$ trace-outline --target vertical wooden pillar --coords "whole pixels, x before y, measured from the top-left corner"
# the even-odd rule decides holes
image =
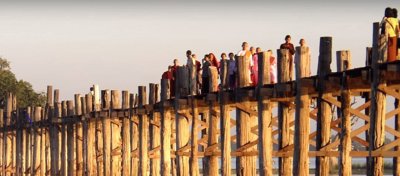
[[[139,174],[141,176],[147,176],[148,174],[148,142],[149,124],[149,120],[147,115],[146,114],[145,107],[147,94],[146,93],[146,87],[144,86],[139,86],[138,90],[139,96],[138,107],[140,112],[139,113],[139,163],[140,161]]]
[[[162,79],[161,82],[161,133],[162,137],[161,142],[161,175],[164,176],[170,176],[171,172],[171,139],[172,115],[170,109],[167,104],[167,100],[170,98],[169,95],[170,90],[169,89],[169,80],[165,79]]]
[[[195,176],[200,176],[198,164],[199,166],[198,159],[198,130],[199,122],[198,124],[199,118],[198,120],[199,114],[197,106],[197,100],[194,96],[190,97],[191,104],[192,118],[192,122],[191,141],[191,147],[190,166],[190,175]]]
[[[89,119],[86,119],[87,123],[88,123],[87,140],[87,175],[98,175],[97,168],[97,162],[96,149],[97,149],[96,145],[96,141],[97,141],[95,137],[96,135],[96,119],[91,119],[90,116],[92,114],[93,108],[93,98],[92,94],[87,94],[86,96],[85,94],[86,104],[86,110],[89,115]]]
[[[83,132],[82,123],[80,122],[76,122],[75,128],[76,132],[76,142],[75,140],[76,146],[76,174],[79,175],[83,175]],[[80,94],[76,94],[74,95],[75,109],[75,115],[80,116],[82,115],[82,107],[81,96]]]
[[[15,175],[16,173],[16,169],[15,171],[16,165],[16,160],[17,154],[16,149],[17,151],[16,138],[17,140],[16,135],[17,129],[14,127],[14,128],[11,132],[12,149],[11,158],[11,166],[10,170],[12,175]],[[17,119],[16,115],[17,111],[16,104],[17,106],[16,98],[17,100],[16,95],[13,95],[12,98],[12,109],[11,124],[14,126],[17,124]]]
[[[68,122],[67,127],[67,153],[68,171],[67,169],[68,176],[72,176],[75,175],[75,152],[75,144],[74,139],[75,141],[74,130],[74,126],[73,122]],[[74,105],[72,100],[68,100],[70,101],[67,101],[67,114],[68,118],[70,118],[74,116]]]
[[[112,121],[111,126],[111,134],[110,132],[111,138],[111,168],[111,174],[117,176],[117,175],[121,175],[121,124],[120,119],[116,116],[113,115],[117,113],[112,113],[121,109],[121,101],[120,103],[121,92],[117,90],[112,90],[111,93],[111,114],[110,116]]]
[[[258,140],[259,172],[260,176],[270,176],[274,173],[272,172],[273,168],[273,162],[272,157],[273,147],[272,124],[272,103],[268,100],[264,98],[261,93],[261,90],[264,84],[270,84],[270,52],[264,52],[259,54],[258,55],[258,86],[257,90],[258,104]]]
[[[102,124],[103,150],[103,175],[107,176],[111,175],[111,123],[110,114],[107,115],[109,116],[103,116],[102,119]],[[110,110],[110,104],[111,98],[110,91],[108,90],[103,90],[102,93],[102,102],[103,110]]]
[[[310,98],[308,94],[308,88],[303,86],[302,82],[302,78],[308,76],[309,72],[308,58],[309,52],[309,47],[296,47],[296,53],[295,57],[296,67],[296,105],[295,128],[295,142],[293,170],[293,175],[298,175],[300,176],[309,175],[309,155],[308,157],[309,149],[309,139],[310,125],[309,114]]]
[[[96,154],[95,152],[96,158],[97,174],[100,175],[104,174],[104,166],[103,145],[104,145],[103,140],[103,117],[99,116],[95,118],[95,132]],[[101,96],[99,88],[97,85],[94,85],[93,88],[92,96],[93,100],[93,107],[94,111],[93,114],[95,114],[101,110]]]
[[[384,55],[385,50],[381,50],[382,44],[379,40],[386,37],[383,35],[379,35],[379,23],[373,23],[373,39],[372,62],[372,83],[371,90],[370,123],[369,146],[370,146],[369,151],[371,155],[372,150],[373,151],[377,150],[384,145],[385,135],[385,127],[386,119],[385,121],[386,107],[386,94],[378,89],[379,86],[386,86],[386,83],[380,79],[381,74],[379,70],[379,62],[380,55]],[[382,156],[375,156],[369,159],[368,175],[383,175],[383,168],[384,162]]]
[[[393,175],[398,176],[400,176],[400,157],[398,156],[393,158]],[[396,131],[400,131],[400,113],[399,113],[395,115],[395,129]],[[396,99],[395,102],[395,109],[396,109],[400,108],[400,106],[399,99]],[[400,146],[396,146],[398,147],[395,147],[395,151],[400,152]],[[395,140],[399,139],[399,137],[395,137]],[[399,92],[399,90],[396,91]]]
[[[83,164],[82,162],[83,175],[88,175],[88,121],[87,110],[86,95],[82,95],[84,96],[80,97],[81,105],[82,117],[81,115],[82,127],[82,150]],[[93,145],[92,145],[90,146],[95,146]]]
[[[12,113],[12,99],[13,95],[10,93],[8,93],[6,101],[6,110],[5,123],[6,129],[4,135],[5,135],[4,140],[4,153],[5,151],[4,155],[5,157],[3,158],[4,164],[3,168],[4,170],[4,175],[11,175],[10,171],[12,170],[8,167],[12,167],[12,134],[11,129],[9,126],[11,125]]]
[[[158,112],[151,111],[150,118],[151,118],[153,123],[151,123],[150,128],[150,140],[151,138],[150,149],[153,150],[157,150],[158,147],[160,147],[161,140],[160,131],[160,126],[155,124],[160,124],[160,116]],[[160,152],[158,151],[153,153],[153,157],[151,157],[150,167],[151,169],[150,175],[154,176],[155,175],[160,175],[160,158],[154,156],[160,156]],[[158,100],[158,85],[150,82],[149,87],[149,105],[154,105]]]
[[[331,130],[330,126],[332,118],[331,105],[330,103],[324,100],[324,96],[331,96],[331,94],[324,93],[326,88],[325,81],[326,83],[325,76],[331,72],[330,66],[332,59],[332,37],[321,37],[320,42],[320,51],[318,67],[318,94],[317,105],[318,109],[317,118],[317,125],[316,150],[321,151],[324,147],[330,143],[331,134],[330,131]],[[329,157],[325,156],[318,156],[316,159],[316,175],[329,175]]]
[[[342,76],[341,99],[341,122],[340,145],[339,150],[340,154],[339,173],[341,175],[352,175],[352,161],[350,155],[350,151],[352,150],[351,131],[351,116],[350,112],[351,104],[351,96],[350,92],[348,88],[347,77],[345,71]],[[338,67],[337,70],[339,71],[343,71],[347,70],[351,68],[351,58],[350,51],[336,51]]]
[[[139,130],[139,126],[138,113],[134,112],[132,108],[137,107],[137,103],[136,102],[138,98],[138,97],[133,94],[130,94],[130,105],[131,131],[131,151],[133,152],[132,154],[131,169],[132,171],[131,172],[133,176],[138,176],[139,174]]]
[[[38,127],[41,128],[40,137],[40,171],[42,174],[46,174],[46,166],[45,157],[46,137],[46,128],[47,127],[43,126]],[[45,115],[45,108],[42,108],[41,115],[41,122],[43,122],[47,119]]]
[[[292,109],[284,102],[278,102],[278,120],[279,138],[278,143],[279,141],[279,150],[283,150],[287,147],[293,144],[293,135],[289,134],[291,129],[290,124],[293,120],[293,114],[291,113]],[[278,83],[284,83],[291,80],[288,72],[289,68],[290,61],[289,56],[290,55],[289,50],[285,49],[278,49],[277,52],[278,60],[277,58]],[[292,157],[289,156],[279,157],[279,174],[282,175],[287,176],[292,174]]]
[[[236,114],[237,138],[237,148],[242,147],[247,144],[253,142],[257,139],[256,135],[251,132],[252,127],[257,124],[257,118],[242,110],[237,107]],[[256,175],[256,156],[249,156],[245,154],[237,157],[237,164],[236,168],[237,172],[237,175],[243,176],[252,175]],[[250,62],[249,58],[241,57],[237,57],[238,79],[239,77],[238,84],[239,88],[245,87],[250,85],[249,72],[250,72],[249,67],[249,62]],[[240,89],[237,89],[236,96],[236,101],[246,108],[250,108],[251,104],[249,97],[245,95],[243,97],[240,93]],[[245,153],[257,150],[257,146],[253,146],[243,150],[244,154]]]
[[[34,128],[33,147],[32,168],[32,175],[42,175],[44,174],[40,173],[41,169],[40,168],[40,134],[39,136],[40,131],[39,127],[35,124]],[[34,112],[34,122],[39,122],[41,118],[41,107],[35,107]]]
[[[215,94],[213,94],[209,93],[207,97],[208,102],[209,106],[209,115],[210,119],[208,125],[209,130],[208,137],[208,144],[207,148],[205,152],[207,157],[208,166],[207,168],[206,175],[214,176],[219,175],[218,158],[215,154],[218,149],[219,146],[218,141],[218,135],[219,129],[218,131],[219,123],[218,115],[212,112],[216,111],[215,104],[216,98]],[[210,80],[209,85],[209,92],[216,92],[217,90],[218,84],[217,80],[218,74],[217,68],[215,67],[210,67],[209,70],[209,76]]]
[[[50,111],[49,112],[50,132],[50,138],[51,162],[50,174],[53,175],[59,175],[58,171],[59,167],[59,159],[60,161],[59,154],[59,129],[56,119],[57,121],[59,109],[57,108],[57,104],[50,98],[48,98],[47,101],[48,106]],[[52,98],[53,93],[52,87],[48,86],[48,97],[50,93],[50,95]]]
[[[186,67],[178,67],[176,80],[175,85],[175,121],[176,127],[175,125],[176,133],[176,151],[180,151],[179,150],[187,145],[189,141],[190,132],[189,131],[189,123],[187,118],[177,113],[181,110],[180,97],[183,96],[187,95],[187,87],[186,87],[188,80],[187,70]],[[178,152],[176,152],[177,174],[180,175],[189,175],[189,157],[185,156]]]
[[[225,85],[222,88],[219,93],[219,99],[220,117],[221,131],[220,129],[221,139],[221,171],[223,176],[231,176],[231,124],[229,112],[229,106],[228,108],[227,103],[229,100],[229,93],[224,92],[225,90],[229,88],[228,62],[223,62],[221,65],[221,70],[220,74],[221,78],[221,82],[225,81]]]
[[[63,123],[62,122],[61,131],[61,169],[61,174],[62,176],[66,176],[68,171],[67,153],[67,123],[64,122],[65,117],[66,119],[67,113],[67,103],[66,101],[62,101],[61,103],[62,109],[62,115],[61,115]]]
[[[15,175],[22,175],[22,169],[23,153],[23,149],[22,151],[23,145],[23,111],[24,110],[20,109],[17,111],[16,122],[16,161]]]
[[[129,113],[126,113],[130,108],[129,106],[130,100],[130,95],[128,91],[122,91],[122,109],[124,110],[126,115],[123,117],[122,130],[122,175],[131,175],[131,146],[130,139],[131,141],[130,126],[130,120]]]

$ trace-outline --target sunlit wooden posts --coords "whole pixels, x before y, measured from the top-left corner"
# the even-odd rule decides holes
[[[162,79],[161,82],[161,115],[161,136],[162,134],[161,143],[161,175],[164,176],[169,176],[171,173],[171,138],[172,128],[171,130],[172,124],[172,116],[171,112],[172,108],[170,108],[168,100],[170,98],[169,93],[170,93],[169,80],[165,79]]]
[[[341,84],[342,82],[341,89],[341,122],[340,145],[339,150],[340,154],[339,159],[340,160],[339,167],[339,174],[347,176],[348,175],[352,175],[352,162],[351,158],[350,153],[352,149],[351,130],[351,116],[350,112],[351,104],[351,96],[350,92],[348,88],[348,84],[346,72],[343,72],[342,79]],[[336,51],[338,65],[337,70],[340,71],[345,71],[351,68],[351,56],[350,51]]]
[[[221,145],[221,171],[223,176],[231,176],[231,172],[232,168],[231,163],[231,149],[231,118],[229,112],[229,105],[226,104],[229,100],[229,93],[225,92],[226,88],[226,87],[222,86],[222,91],[219,92],[219,96],[220,118],[220,123]],[[223,64],[223,66],[221,66],[221,77],[223,77],[228,80],[228,68],[227,64]]]
[[[74,131],[74,123],[72,122],[72,118],[75,114],[74,109],[74,104],[72,100],[68,100],[67,103],[67,114],[68,118],[66,119],[70,122],[67,122],[67,164],[68,162],[67,170],[68,168],[67,173],[69,176],[74,175],[75,175],[76,162],[75,153],[75,143],[76,145],[75,139],[76,139]]]
[[[139,163],[140,161],[139,168],[139,174],[140,176],[144,176],[148,175],[148,166],[149,162],[148,153],[149,149],[148,149],[149,123],[149,118],[146,113],[146,108],[143,106],[147,104],[147,98],[146,87],[144,86],[139,86],[138,90],[139,98],[138,103],[139,125]]]
[[[160,154],[161,132],[160,134],[161,127],[161,123],[160,112],[156,112],[153,107],[150,113],[151,124],[150,122],[150,147],[151,151],[149,152],[151,153],[150,158],[150,166],[151,172],[150,170],[150,175],[154,176],[155,175],[160,175]],[[150,83],[149,86],[149,104],[150,106],[154,106],[158,101],[159,93],[159,86],[158,84]]]
[[[215,92],[219,91],[218,90],[218,71],[216,67],[210,66],[208,72],[209,70],[209,93],[206,98],[206,100],[209,106],[208,108],[209,116],[208,129],[209,127],[208,136],[208,145],[205,151],[205,156],[207,157],[208,167],[207,165],[207,170],[205,170],[205,174],[208,175],[212,176],[214,175],[218,175],[219,171],[218,162],[218,156],[215,154],[218,149],[218,140],[219,114],[215,113],[217,108],[213,105],[216,100],[216,96]]]
[[[318,83],[317,87],[318,91],[317,105],[318,109],[317,118],[317,135],[316,139],[317,143],[316,148],[317,151],[325,151],[324,147],[330,143],[331,134],[330,131],[330,127],[332,119],[331,104],[327,101],[324,100],[324,97],[329,97],[333,95],[331,94],[325,93],[326,89],[327,89],[326,84],[327,80],[325,78],[327,74],[331,73],[330,65],[332,61],[332,37],[320,37],[320,50],[318,64]],[[329,157],[325,156],[316,156],[316,175],[329,175]]]
[[[309,175],[309,155],[308,157],[309,149],[309,144],[310,122],[310,108],[309,110],[310,102],[310,97],[308,93],[308,88],[304,84],[302,78],[306,77],[309,73],[308,57],[309,53],[309,47],[296,47],[295,59],[296,67],[295,71],[296,75],[296,98],[295,102],[296,106],[295,121],[294,159],[293,164],[293,175],[297,175],[302,176]]]
[[[176,167],[177,175],[189,175],[190,171],[189,166],[189,156],[183,153],[188,149],[184,146],[190,147],[190,145],[188,146],[190,136],[190,132],[189,119],[186,117],[180,114],[181,110],[185,109],[187,104],[185,102],[181,101],[181,97],[188,96],[188,71],[187,67],[182,67],[178,67],[176,75],[175,86],[175,112],[176,144]]]
[[[102,130],[103,148],[102,157],[103,155],[103,172],[101,172],[105,175],[111,175],[111,125],[111,120],[109,116],[109,114],[102,116]],[[111,95],[109,90],[104,90],[103,89],[101,98],[102,104],[102,109],[106,111],[109,111],[110,109]]]
[[[131,175],[131,136],[130,129],[131,131],[130,120],[130,114],[128,110],[130,110],[130,96],[129,91],[124,90],[126,91],[122,91],[122,110],[124,110],[124,114],[122,118],[122,148],[121,153],[122,151],[122,175]]]
[[[294,119],[292,113],[294,109],[287,104],[289,103],[282,102],[278,102],[278,119],[279,139],[278,137],[279,149],[281,151],[286,151],[287,147],[288,147],[294,143],[293,135],[291,135],[291,124]],[[289,50],[285,49],[278,49],[277,52],[277,77],[278,85],[283,84],[286,82],[290,81],[290,76],[288,71],[290,63],[289,54],[290,56]],[[286,176],[292,174],[292,166],[293,156],[283,156],[279,158],[279,174]],[[283,94],[279,91],[283,91],[286,89],[278,89],[278,94]]]
[[[257,122],[256,114],[250,112],[255,112],[251,107],[250,96],[244,94],[251,94],[251,92],[241,92],[240,89],[237,89],[236,96],[236,104],[237,108],[236,113],[237,139],[237,152],[239,149],[240,153],[237,157],[236,169],[237,175],[256,175],[256,158],[254,155],[250,155],[257,150],[257,136],[251,132],[251,128],[258,123]],[[241,88],[249,86],[252,84],[250,78],[250,58],[249,57],[237,57],[238,83],[238,88]]]
[[[138,107],[138,94],[130,94],[129,97],[130,97],[129,102],[130,110],[129,112],[131,120],[130,123],[131,129],[130,127],[131,133],[131,174],[134,176],[138,176],[139,174],[139,164],[140,166],[139,157],[139,119],[137,111],[134,111],[133,107],[134,108]]]
[[[76,161],[76,174],[79,175],[83,175],[83,131],[82,123],[83,122],[79,121],[75,123],[75,139]],[[75,114],[78,118],[79,117],[82,115],[82,108],[81,95],[79,94],[75,94],[74,98],[75,106]]]
[[[121,143],[122,139],[121,138],[121,126],[122,128],[121,122],[118,116],[118,111],[121,110],[121,91],[117,90],[112,90],[111,93],[111,105],[110,114],[111,122],[110,126],[111,130],[109,135],[111,136],[111,157],[111,174],[114,175],[120,175],[121,173],[122,168],[121,167],[122,163],[121,158],[121,148],[122,150]]]
[[[41,144],[40,135],[40,130],[37,124],[41,119],[41,112],[42,108],[40,107],[35,107],[34,110],[34,117],[33,115],[34,124],[35,124],[33,128],[34,129],[33,140],[33,148],[32,153],[33,151],[32,162],[32,171],[33,175],[44,175],[41,173],[40,164],[40,142]]]
[[[377,88],[386,85],[386,82],[381,79],[381,77],[378,64],[387,59],[381,57],[379,56],[385,55],[386,51],[384,48],[384,42],[379,42],[386,37],[379,34],[379,23],[373,23],[373,38],[372,61],[371,65],[372,69],[372,77],[371,94],[370,125],[369,144],[370,158],[372,152],[377,150],[384,145],[385,133],[385,127],[386,119],[385,121],[386,107],[386,94]],[[373,156],[373,158],[369,159],[368,171],[368,175],[383,175],[383,169],[384,161],[382,156]]]
[[[263,85],[270,83],[270,59],[271,55],[270,52],[263,52],[258,54],[258,83],[257,87],[258,111],[258,147],[259,169],[259,174],[262,176],[273,176],[273,162],[272,157],[273,147],[272,124],[272,103],[268,99],[264,98],[261,92]]]

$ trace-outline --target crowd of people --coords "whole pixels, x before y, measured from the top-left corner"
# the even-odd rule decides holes
[[[397,59],[399,46],[398,44],[400,28],[399,27],[398,13],[396,8],[392,8],[388,7],[385,10],[384,16],[380,24],[381,28],[381,34],[383,34],[387,37],[388,41],[387,46],[387,61],[389,62],[394,61]]]
[[[235,54],[233,52],[227,53],[221,53],[219,61],[213,53],[206,54],[200,62],[197,55],[188,50],[186,52],[187,61],[185,65],[188,69],[189,77],[190,77],[188,85],[190,90],[190,94],[195,95],[209,93],[210,74],[209,69],[213,67],[217,69],[219,75],[222,71],[222,64],[227,68],[226,73],[226,78],[222,79],[219,87],[220,89],[223,84],[225,89],[234,89],[237,85],[237,73],[238,71],[236,58],[241,56],[249,62],[249,69],[248,78],[246,75],[246,81],[250,84],[247,86],[256,86],[258,82],[258,54],[264,52],[260,47],[251,47],[247,42],[243,42],[241,47],[243,48]],[[177,76],[177,70],[180,65],[177,59],[173,59],[173,65],[168,66],[168,70],[162,74],[162,79],[168,79],[170,83],[170,96],[173,97],[175,93],[175,80]],[[289,70],[290,79],[292,79],[293,71],[293,56],[295,52],[294,46],[291,42],[291,35],[286,35],[284,44],[281,44],[280,49],[289,49],[289,62],[291,62]],[[272,50],[267,50],[270,56],[269,60],[270,64],[270,83],[277,83],[277,60],[274,56]],[[302,46],[306,46],[304,38],[298,43]]]

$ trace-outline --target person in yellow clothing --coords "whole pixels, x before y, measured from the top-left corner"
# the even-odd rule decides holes
[[[388,62],[395,61],[397,56],[397,48],[398,50],[397,44],[397,40],[399,33],[399,22],[397,18],[397,11],[396,9],[392,9],[390,14],[385,20],[386,26],[386,30],[388,37],[388,47],[387,60]]]

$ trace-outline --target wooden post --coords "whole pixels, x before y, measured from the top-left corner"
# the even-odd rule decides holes
[[[154,151],[155,150],[160,147],[161,139],[160,129],[160,125],[157,125],[161,123],[160,114],[157,112],[153,111],[150,113],[150,117],[152,120],[152,122],[150,126],[150,137],[151,141],[150,145],[150,149]],[[160,152],[158,150],[157,152],[153,152],[153,157],[151,157],[151,163],[150,161],[151,167],[150,165],[151,169],[150,175],[154,176],[156,175],[160,175],[160,169],[161,165],[160,162],[160,158],[156,156],[160,156]],[[154,105],[158,100],[158,85],[150,82],[149,87],[149,105]]]
[[[134,103],[137,101],[137,96],[136,98],[134,94],[130,94],[130,100],[129,98],[130,104],[130,116],[131,120],[130,123],[131,129],[131,150],[133,153],[131,154],[132,158],[131,165],[131,172],[133,176],[138,176],[139,174],[139,129],[138,125],[139,121],[138,118],[138,114],[133,111],[133,108],[138,104]]]
[[[227,106],[227,103],[229,99],[229,93],[223,92],[229,87],[228,62],[224,62],[221,66],[221,75],[220,73],[221,78],[221,82],[223,82],[222,80],[225,80],[225,86],[222,86],[222,90],[220,90],[219,95],[220,118],[221,130],[220,129],[221,138],[222,142],[220,143],[222,144],[221,149],[221,171],[223,176],[231,176],[231,131],[229,110],[229,106]]]
[[[63,123],[61,129],[61,174],[62,176],[66,176],[68,171],[67,152],[67,127],[66,123]],[[63,120],[62,118],[63,122],[67,115],[67,105],[66,101],[62,101],[62,114]]]
[[[43,126],[38,127],[41,128],[40,137],[40,173],[44,174],[45,176],[46,172],[46,165],[45,158],[46,150],[45,152],[46,142],[46,128]],[[46,118],[45,113],[45,108],[42,108],[41,115],[41,122],[44,122]]]
[[[87,123],[88,123],[87,140],[87,175],[98,175],[97,168],[96,144],[96,137],[95,139],[96,133],[96,120],[88,119],[86,119]],[[86,103],[86,112],[90,114],[93,110],[93,99],[92,94],[87,94],[85,95]]]
[[[192,120],[191,140],[191,148],[190,167],[190,175],[195,176],[200,176],[198,164],[198,129],[199,123],[198,125],[199,118],[198,120],[199,114],[197,106],[197,99],[193,96],[190,97],[191,102]]]
[[[263,85],[270,83],[270,52],[264,52],[259,54],[258,55],[258,89],[257,88],[258,97],[258,140],[259,172],[260,176],[269,176],[273,175],[273,162],[272,157],[273,147],[272,124],[272,103],[268,100],[264,98],[261,93],[261,88],[262,90]]]
[[[17,129],[14,127],[14,129],[12,129],[11,133],[12,147],[12,151],[11,156],[12,154],[11,161],[11,173],[12,175],[16,174],[15,167],[16,169],[16,165],[17,151],[16,153],[17,147],[16,142],[17,142],[16,138],[17,134],[16,136]],[[18,123],[17,122],[17,118],[16,116],[17,110],[17,103],[16,99],[17,99],[16,95],[13,95],[12,98],[12,113],[13,111],[11,118],[11,124],[14,126]]]
[[[130,139],[131,141],[130,134],[130,122],[129,113],[128,115],[123,117],[122,121],[122,175],[131,175],[131,146]],[[122,108],[124,111],[129,110],[129,92],[127,91],[122,91]]]
[[[11,125],[12,113],[12,99],[13,95],[10,93],[8,93],[6,101],[6,112],[5,123],[6,129],[4,135],[5,135],[4,140],[4,146],[5,146],[4,150],[5,154],[4,153],[5,158],[3,159],[4,163],[3,162],[4,166],[3,168],[4,170],[4,175],[11,175],[10,171],[12,166],[12,133],[10,129],[12,128],[8,127],[6,127]]]
[[[386,83],[380,79],[379,62],[380,55],[385,55],[381,52],[386,52],[381,49],[383,43],[378,41],[386,37],[383,35],[379,35],[379,23],[373,23],[373,39],[372,62],[372,75],[371,96],[370,117],[369,152],[377,150],[384,145],[385,135],[385,127],[386,119],[385,121],[386,107],[386,94],[378,89],[379,86],[386,86]],[[376,156],[372,158],[370,155],[368,171],[368,175],[383,175],[383,168],[384,162],[382,156]],[[384,57],[383,60],[387,60]]]
[[[243,147],[245,145],[249,143],[255,142],[257,140],[257,136],[251,132],[251,128],[257,124],[257,118],[251,115],[247,112],[237,108],[236,113],[237,138],[237,148]],[[256,175],[256,156],[250,156],[245,154],[237,157],[237,167],[236,165],[237,174],[242,176],[249,175]],[[239,77],[238,84],[239,88],[250,86],[249,66],[249,62],[250,62],[249,58],[241,57],[237,57],[238,79]],[[238,103],[247,108],[251,108],[250,96],[242,96],[238,88],[236,94],[236,99]],[[257,145],[247,148],[243,150],[244,153],[249,152],[253,152],[257,150]]]
[[[220,77],[221,89],[225,89],[229,88],[229,83],[228,66],[228,61],[226,58],[225,60],[221,60],[220,65]]]
[[[339,175],[352,175],[352,161],[350,155],[352,149],[351,132],[351,116],[350,112],[351,104],[351,95],[347,85],[348,85],[347,80],[347,76],[344,71],[342,76],[341,99],[341,121],[340,146],[339,150],[340,154]],[[351,58],[350,51],[337,51],[336,53],[337,55],[338,71],[343,71],[347,70],[351,68]]]
[[[305,176],[309,174],[309,155],[308,157],[309,149],[309,142],[310,122],[309,117],[310,109],[309,111],[310,102],[310,98],[308,94],[308,88],[302,86],[302,78],[307,76],[309,72],[308,58],[309,52],[309,47],[296,47],[296,53],[295,57],[296,67],[296,105],[295,128],[295,142],[293,170],[293,175]]]
[[[290,124],[293,120],[293,114],[291,113],[293,109],[283,102],[278,102],[278,118],[279,140],[279,150],[283,150],[287,147],[293,144],[293,135],[290,134],[291,127]],[[278,58],[277,61],[278,79],[278,83],[284,83],[290,81],[289,71],[288,73],[289,68],[290,56],[289,50],[285,49],[276,50]],[[292,174],[292,157],[288,156],[288,157],[284,156],[279,158],[279,174],[286,176]]]
[[[81,122],[77,122],[75,127],[76,131],[76,173],[78,175],[83,175],[83,152],[82,154],[83,148],[83,131],[82,124]],[[75,109],[75,115],[80,116],[82,115],[82,107],[81,96],[80,94],[76,94],[74,95]]]
[[[169,80],[165,79],[162,79],[161,82],[161,133],[162,137],[161,142],[161,175],[164,176],[170,176],[171,172],[171,132],[172,122],[171,118],[172,118],[171,112],[165,104],[169,98],[169,92],[170,94],[169,85]]]
[[[47,104],[49,108],[49,112],[50,132],[50,136],[51,142],[50,140],[51,159],[51,163],[50,174],[53,175],[61,175],[58,171],[59,167],[59,159],[60,161],[59,154],[59,128],[57,124],[56,125],[56,121],[59,116],[57,116],[59,111],[57,107],[57,104],[52,99],[52,98],[48,98],[47,100]],[[52,87],[48,86],[47,93],[48,91],[47,96],[51,96],[52,97],[53,93]]]
[[[39,133],[40,135],[40,130],[38,126],[36,124],[34,127],[33,153],[32,163],[33,169],[33,175],[42,175],[44,174],[40,173],[41,169],[40,168],[40,138]],[[35,107],[34,112],[34,122],[39,122],[41,118],[41,107]]]
[[[99,117],[95,119],[95,135],[96,151],[95,149],[97,171],[96,171],[98,175],[102,174],[104,175],[105,174],[104,169],[104,151],[103,132],[103,121],[104,117]],[[100,91],[98,86],[94,84],[92,93],[93,95],[93,103],[94,113],[95,113],[101,110],[101,106]]]
[[[116,176],[121,174],[121,123],[119,118],[117,117],[111,116],[112,121],[111,126],[111,173]],[[115,114],[112,112],[117,111],[121,109],[121,101],[120,103],[121,92],[117,90],[112,90],[111,92],[111,114]]]
[[[81,115],[82,127],[82,148],[83,165],[82,167],[83,171],[83,175],[88,175],[88,123],[87,108],[86,97],[85,95],[81,97],[80,96],[81,105],[82,117]],[[93,146],[95,145],[90,145]]]
[[[22,150],[23,146],[23,111],[24,110],[20,109],[17,111],[16,120],[16,148],[15,152],[16,156],[16,162],[15,175],[21,175],[23,174],[22,170],[23,152]]]
[[[149,120],[146,114],[144,106],[146,103],[146,98],[147,96],[146,91],[146,87],[144,86],[139,86],[138,90],[139,96],[139,105],[138,107],[140,112],[139,117],[139,160],[140,164],[139,175],[142,176],[148,175],[148,142],[149,124]]]
[[[188,144],[190,136],[188,119],[178,113],[181,109],[179,101],[181,96],[183,96],[187,95],[187,91],[186,82],[188,82],[187,71],[186,67],[178,67],[178,70],[175,85],[175,115],[176,127],[175,125],[176,133],[176,151],[178,151],[183,147],[184,147]],[[180,175],[189,175],[189,157],[187,156],[182,156],[180,153],[176,152],[177,174]]]
[[[330,103],[324,100],[324,96],[331,96],[331,94],[325,93],[326,85],[325,76],[331,72],[330,66],[332,59],[332,37],[321,37],[320,42],[320,51],[318,67],[318,94],[317,105],[318,109],[317,118],[317,131],[316,144],[317,142],[316,149],[318,151],[324,150],[323,148],[330,143],[331,134],[330,131],[331,130],[330,126],[332,118],[331,105]],[[318,156],[316,159],[316,175],[329,175],[329,157],[325,156]]]
[[[208,137],[208,144],[207,148],[205,152],[207,157],[208,166],[207,168],[206,175],[214,176],[218,175],[219,171],[218,164],[218,156],[215,155],[215,153],[218,149],[218,129],[219,123],[218,114],[213,114],[216,108],[214,107],[215,95],[210,93],[210,95],[209,93],[207,99],[209,106],[209,115],[210,119],[208,125],[209,130]],[[209,82],[210,89],[209,87],[210,92],[216,92],[217,90],[218,85],[217,81],[218,73],[216,67],[211,67],[209,68],[210,84]]]
[[[400,157],[398,156],[393,158],[393,175],[400,176]],[[395,129],[396,131],[400,131],[400,113],[399,113],[395,115]],[[394,106],[395,110],[396,109],[400,108],[400,104],[399,102],[400,100],[396,98]],[[395,151],[400,152],[400,146],[396,146],[398,147],[395,147]],[[400,138],[395,136],[395,140],[399,139]],[[396,91],[399,92],[399,90]]]
[[[67,127],[67,153],[68,171],[67,169],[68,176],[72,176],[75,175],[75,163],[76,165],[75,158],[75,153],[74,148],[75,150],[75,144],[74,139],[75,141],[74,130],[74,126],[73,122],[68,122]],[[70,101],[67,101],[67,115],[69,119],[75,115],[74,110],[74,104],[72,100],[68,100]]]
[[[107,175],[111,175],[111,120],[109,115],[107,116],[102,117],[102,126],[103,132],[102,130],[103,144],[103,174],[109,176]],[[110,91],[108,90],[103,90],[102,93],[102,105],[103,110],[110,110],[110,104],[111,98]]]

